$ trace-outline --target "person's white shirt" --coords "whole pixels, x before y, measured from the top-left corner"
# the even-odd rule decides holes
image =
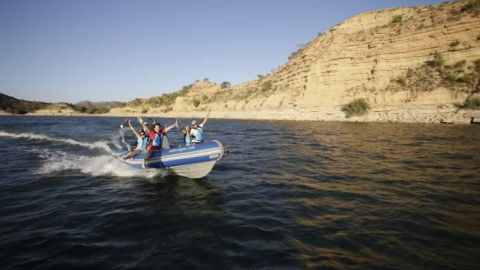
[[[199,142],[195,140],[196,137],[198,132],[200,132],[196,129],[192,128],[190,132],[191,138],[192,136],[192,141],[193,141],[196,142],[194,141]],[[203,125],[202,123],[198,125],[199,127],[203,129]]]

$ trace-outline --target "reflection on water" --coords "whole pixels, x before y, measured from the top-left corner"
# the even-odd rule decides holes
[[[210,120],[206,129],[208,138],[220,139],[230,150],[230,154],[218,164],[208,177],[196,180],[177,177],[144,177],[135,174],[115,175],[106,170],[100,174],[74,167],[63,167],[54,171],[41,171],[50,161],[52,155],[64,151],[67,155],[103,157],[105,152],[57,142],[0,137],[0,148],[4,156],[11,157],[0,164],[4,176],[0,183],[0,249],[6,251],[0,255],[0,268],[99,268],[103,269],[158,268],[238,268],[405,269],[477,269],[480,238],[480,175],[478,171],[480,143],[480,128],[476,126],[405,124],[391,124]],[[115,131],[103,127],[117,127],[118,118],[6,118],[0,118],[1,130],[11,133],[33,131],[41,134],[60,136],[82,142],[95,142],[98,136],[109,139]],[[171,133],[169,138],[175,143],[181,141],[181,134]],[[101,133],[78,132],[78,126]]]
[[[289,229],[281,232],[288,241],[288,255],[297,254],[292,259],[302,261],[303,266],[341,268],[354,265],[367,268],[388,266],[401,269],[429,266],[458,268],[459,261],[463,268],[476,268],[475,257],[480,237],[479,182],[480,178],[478,170],[480,143],[480,132],[477,127],[465,126],[447,126],[412,124],[376,124],[293,122],[263,122],[264,128],[251,129],[242,142],[248,145],[256,145],[255,150],[269,152],[265,156],[246,151],[238,154],[235,158],[248,159],[248,180],[256,194],[269,194],[263,200],[273,200],[280,203],[269,208],[270,219],[280,218],[285,224],[279,227]],[[235,160],[231,166],[238,166]]]

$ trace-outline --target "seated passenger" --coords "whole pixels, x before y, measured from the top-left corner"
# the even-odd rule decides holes
[[[133,127],[130,120],[128,120],[128,124],[130,128],[137,138],[137,144],[135,148],[126,156],[123,158],[126,159],[133,158],[139,153],[143,151],[147,148],[147,145],[149,137],[147,136],[143,129],[142,129],[137,133]]]
[[[168,136],[166,133],[162,138],[162,144],[161,149],[165,149],[166,150],[170,149],[170,143],[168,137]]]
[[[203,129],[208,119],[210,112],[209,112],[203,122],[199,124],[198,125],[196,120],[193,120],[192,123],[192,127],[190,133],[192,140],[191,138],[191,143],[194,144],[196,144],[203,143],[205,138]]]
[[[153,124],[153,126],[150,130],[143,122],[144,122],[140,117],[138,122],[142,123],[142,124],[143,128],[148,130],[149,134],[149,141],[147,145],[147,149],[145,154],[143,163],[142,167],[145,168],[147,160],[152,156],[154,151],[156,151],[161,150],[162,146],[163,137],[165,136],[168,131],[175,127],[179,128],[178,127],[178,120],[175,121],[175,123],[165,128],[164,128],[158,123]]]
[[[189,125],[185,125],[183,129],[182,128],[182,132],[184,136],[184,142],[186,146],[190,145],[191,143],[191,135],[190,133],[191,129]]]

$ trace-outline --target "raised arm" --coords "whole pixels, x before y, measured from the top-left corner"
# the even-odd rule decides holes
[[[182,134],[187,135],[185,136],[189,136],[190,135],[188,130],[186,125],[185,127],[181,129]]]
[[[209,111],[206,117],[200,125],[202,125],[202,128],[206,123],[207,121],[211,111]]]
[[[128,124],[131,130],[135,135],[137,138],[137,139],[141,137],[139,133],[136,131],[132,125],[130,120],[128,120]]]
[[[175,123],[165,128],[165,132],[167,132],[171,130],[172,128],[177,127],[175,128],[179,129],[178,123],[178,119],[176,119]]]
[[[146,124],[145,126],[143,119],[141,117],[137,116],[137,120],[138,120],[143,129],[149,132],[150,132],[150,130],[147,126]]]

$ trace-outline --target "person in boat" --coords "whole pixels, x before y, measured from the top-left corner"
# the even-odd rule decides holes
[[[141,120],[144,121],[139,124],[142,126],[142,131],[143,129],[146,134],[147,134],[149,129],[148,128],[144,128],[144,126],[146,127],[148,126],[148,122],[146,121]],[[143,122],[143,126],[142,124]],[[152,126],[153,128],[153,125]]]
[[[153,128],[149,128],[144,124],[143,123],[144,122],[140,117],[139,120],[140,124],[141,122],[143,128],[148,130],[149,142],[148,142],[146,151],[143,162],[143,167],[145,168],[147,160],[152,156],[154,151],[158,151],[162,149],[162,145],[163,139],[166,135],[168,131],[169,131],[176,126],[178,130],[178,120],[175,121],[175,123],[169,126],[164,128],[158,123],[154,123],[152,127]]]
[[[192,144],[196,144],[203,143],[205,139],[204,133],[203,129],[208,119],[210,112],[209,112],[203,122],[199,124],[198,125],[196,120],[192,120],[192,127],[190,132],[191,138],[191,142]]]
[[[129,127],[136,137],[137,139],[137,144],[135,148],[126,156],[123,158],[126,159],[133,158],[138,154],[145,150],[146,150],[149,138],[146,134],[146,132],[142,129],[141,129],[137,132],[132,125],[130,120],[128,120],[128,123]]]
[[[147,135],[147,137],[150,131],[150,130],[154,130],[154,127],[157,122],[154,120],[152,121],[151,128],[148,128],[148,122],[139,117],[137,117],[138,120],[143,129]],[[170,143],[167,135],[166,133],[162,136],[161,149],[166,149],[166,150],[170,149]],[[161,129],[163,129],[163,126],[160,124]],[[178,129],[179,129],[178,125],[177,128]]]
[[[183,129],[181,130],[184,136],[184,142],[186,146],[190,145],[191,143],[191,135],[190,133],[191,129],[189,125],[185,125]]]

